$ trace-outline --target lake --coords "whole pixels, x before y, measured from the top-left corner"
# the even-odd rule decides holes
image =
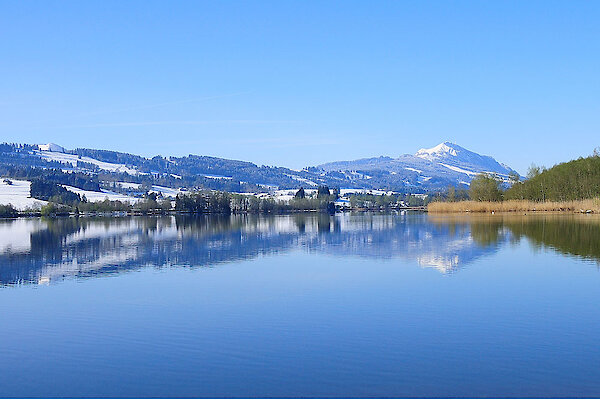
[[[599,397],[600,393],[600,217],[592,215],[454,216],[401,213],[397,214],[304,214],[281,216],[180,216],[149,218],[25,219],[0,221],[0,397]]]

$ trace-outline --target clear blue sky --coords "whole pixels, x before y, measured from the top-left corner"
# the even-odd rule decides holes
[[[296,168],[333,160],[410,153],[448,139],[477,152],[491,155],[524,173],[532,162],[548,166],[592,152],[600,143],[600,1],[443,1],[338,2],[316,1],[190,1],[1,1],[0,6],[0,141],[37,143],[53,141],[68,148],[83,147],[112,149],[146,155],[211,155]]]

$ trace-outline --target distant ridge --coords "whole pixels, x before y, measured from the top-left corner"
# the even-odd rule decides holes
[[[443,182],[454,185],[467,185],[474,176],[481,173],[488,173],[496,175],[501,179],[508,179],[508,175],[516,171],[489,156],[481,155],[466,149],[452,142],[447,141],[430,148],[424,148],[417,151],[414,155],[406,154],[397,158],[385,157],[369,158],[350,161],[340,161],[323,164],[317,167],[329,172],[336,171],[340,173],[379,171],[395,175],[397,179],[402,179],[407,185],[420,186],[426,186]]]
[[[414,154],[406,154],[395,158],[384,156],[348,161],[338,161],[296,170],[284,167],[260,166],[250,162],[198,155],[191,155],[183,157],[167,157],[157,156],[148,158],[133,154],[107,150],[81,148],[70,150],[54,143],[32,145],[3,143],[0,155],[0,171],[7,173],[16,167],[25,168],[59,169],[64,172],[102,178],[100,184],[112,188],[112,182],[150,186],[155,185],[175,189],[205,188],[235,192],[255,192],[280,189],[314,188],[319,185],[342,188],[388,190],[409,193],[423,193],[445,189],[450,185],[467,187],[474,176],[483,172],[497,175],[501,179],[506,179],[513,170],[489,156],[478,154],[456,144],[447,141],[433,147],[421,149]]]

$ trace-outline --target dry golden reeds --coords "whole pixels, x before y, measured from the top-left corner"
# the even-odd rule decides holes
[[[480,213],[503,212],[557,212],[580,213],[600,213],[600,197],[593,199],[557,202],[550,201],[544,202],[537,202],[526,200],[510,200],[499,202],[461,201],[457,202],[433,202],[428,205],[428,212],[435,213],[458,213],[467,212]]]

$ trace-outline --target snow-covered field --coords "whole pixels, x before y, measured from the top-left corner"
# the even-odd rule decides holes
[[[232,177],[217,175],[202,175],[205,177],[211,179],[217,179],[230,180],[234,179]],[[181,177],[178,178],[181,179]]]
[[[277,200],[284,201],[290,201],[295,195],[298,189],[286,189],[284,190],[276,190],[269,193],[241,193],[247,195],[254,195],[260,197],[271,197]],[[391,195],[398,194],[397,192],[389,191],[367,189],[347,188],[340,189],[340,196],[345,196],[353,194]],[[317,189],[310,189],[304,188],[306,197],[312,197],[316,195]]]
[[[140,199],[134,197],[121,194],[106,190],[104,190],[101,192],[91,191],[85,190],[70,186],[66,185],[61,185],[68,190],[78,194],[81,196],[85,195],[88,201],[93,202],[97,202],[105,200],[107,198],[112,201],[120,201],[124,202],[133,203],[140,201]]]
[[[77,166],[77,161],[93,164],[104,170],[114,172],[125,172],[132,175],[138,174],[138,171],[134,168],[127,167],[126,165],[113,163],[104,162],[88,157],[81,157],[80,159],[78,155],[51,151],[39,151],[38,154],[44,159],[51,161],[55,161],[72,165],[73,167]]]
[[[340,195],[357,194],[361,194],[382,195],[392,195],[397,194],[397,192],[369,189],[362,189],[345,188],[340,189]]]
[[[30,181],[10,180],[14,183],[11,185],[4,183],[0,178],[0,204],[11,204],[18,209],[22,210],[26,208],[40,208],[48,202],[30,198]],[[143,199],[104,189],[100,192],[85,190],[66,185],[62,185],[65,189],[86,197],[89,202],[98,202],[107,199],[114,201],[120,201],[133,204]],[[247,195],[254,195],[260,197],[268,197],[283,201],[290,201],[298,190],[293,189],[291,190],[276,190],[269,193],[241,193]],[[154,185],[151,191],[162,194],[162,196],[174,198],[181,193],[188,193],[178,188],[172,188]],[[386,194],[394,194],[395,192],[365,189],[357,189],[348,188],[340,190],[340,194],[344,196],[355,193],[379,195]],[[135,189],[140,188],[139,184],[123,182],[119,182],[120,187]],[[306,196],[310,197],[316,194],[317,189],[305,189]]]
[[[11,179],[12,185],[4,184],[4,179],[0,179],[0,204],[4,205],[11,204],[17,209],[22,210],[28,208],[39,209],[48,202],[30,198],[30,189],[31,183],[27,181]],[[105,190],[99,192],[84,190],[66,185],[62,185],[68,190],[81,195],[85,195],[88,200],[93,202],[98,201],[102,201],[107,198],[113,201],[117,200],[130,203],[135,203],[141,199]]]
[[[294,198],[294,195],[286,195],[285,194],[281,195],[275,196],[275,199],[281,201],[289,201]]]
[[[116,182],[121,188],[128,189],[134,189],[136,190],[140,188],[141,184],[128,182]]]
[[[165,197],[170,197],[175,198],[178,194],[183,193],[187,193],[187,192],[180,189],[171,188],[167,187],[159,186],[154,185],[153,187],[152,185],[152,192],[155,192],[161,194]]]
[[[11,204],[16,208],[20,210],[28,208],[41,208],[47,202],[31,198],[30,197],[30,187],[31,183],[29,181],[15,180],[11,179],[12,185],[5,183],[4,179],[0,179],[0,204],[5,205]]]

